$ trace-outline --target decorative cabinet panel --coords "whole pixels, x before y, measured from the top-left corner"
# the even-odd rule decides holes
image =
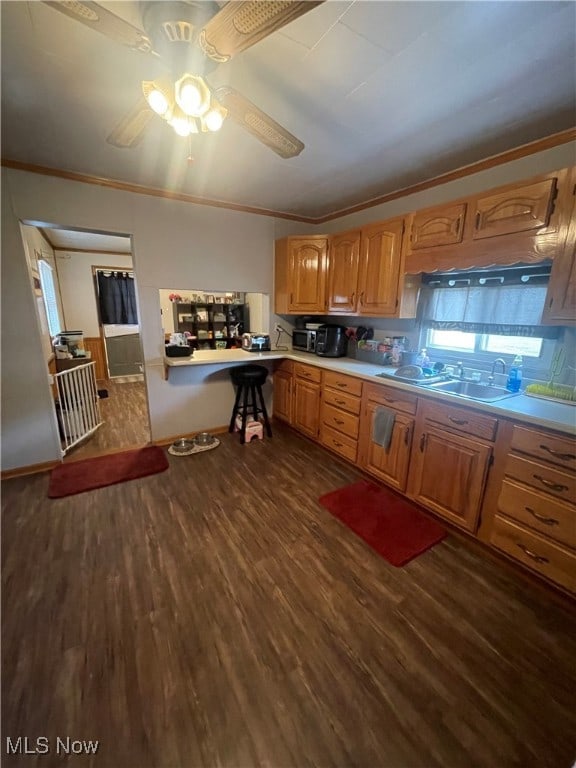
[[[548,225],[556,190],[556,179],[549,178],[540,182],[526,185],[520,185],[509,191],[476,199],[473,238],[477,239],[517,233],[540,228]]]
[[[394,316],[398,312],[402,238],[404,230],[404,219],[398,218],[362,228],[360,251],[358,314],[376,316]]]
[[[437,207],[417,212],[413,217],[411,229],[411,249],[415,250],[452,244],[460,243],[463,237],[465,216],[467,207],[466,203]]]
[[[326,311],[326,283],[328,240],[327,236],[314,236],[304,237],[296,236],[285,238],[276,242],[275,257],[275,312],[282,314],[302,314],[321,313]]]
[[[356,309],[358,296],[358,277],[361,233],[359,229],[333,236],[330,243],[328,278],[328,292],[327,307],[329,312],[344,314],[349,313],[354,313]]]

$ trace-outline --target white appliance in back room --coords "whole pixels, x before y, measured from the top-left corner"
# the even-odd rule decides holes
[[[246,321],[245,331],[255,334],[269,334],[270,308],[270,299],[268,294],[256,293],[245,293],[245,302],[248,314]]]

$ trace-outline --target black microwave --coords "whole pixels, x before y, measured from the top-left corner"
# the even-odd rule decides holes
[[[294,349],[308,352],[315,353],[316,349],[316,330],[298,329],[294,329],[292,336],[292,344]]]

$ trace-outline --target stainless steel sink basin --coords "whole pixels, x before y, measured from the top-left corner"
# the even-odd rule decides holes
[[[470,399],[488,402],[492,402],[515,396],[520,393],[512,393],[504,388],[485,384],[480,384],[475,382],[463,381],[458,380],[438,383],[430,385],[430,389],[456,395]]]

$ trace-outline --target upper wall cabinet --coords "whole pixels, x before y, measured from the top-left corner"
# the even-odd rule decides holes
[[[359,261],[360,255],[361,230],[355,230],[334,235],[331,239],[330,248],[328,280],[328,312],[346,314],[355,313],[357,309]]]
[[[398,310],[402,239],[404,230],[404,220],[400,218],[365,226],[361,232],[359,278],[358,314],[376,316],[395,316]]]
[[[275,253],[275,312],[279,314],[318,314],[326,311],[326,284],[328,241],[327,236],[292,236],[276,241]]]
[[[573,174],[573,182],[572,213],[567,230],[565,246],[562,251],[554,258],[543,316],[543,323],[558,323],[564,325],[576,325],[576,168]]]
[[[570,178],[573,169],[563,169],[523,182],[505,186],[445,205],[413,213],[409,218],[409,236],[406,252],[405,271],[412,274],[442,270],[484,267],[501,264],[532,263],[555,257],[562,250],[572,207]]]

